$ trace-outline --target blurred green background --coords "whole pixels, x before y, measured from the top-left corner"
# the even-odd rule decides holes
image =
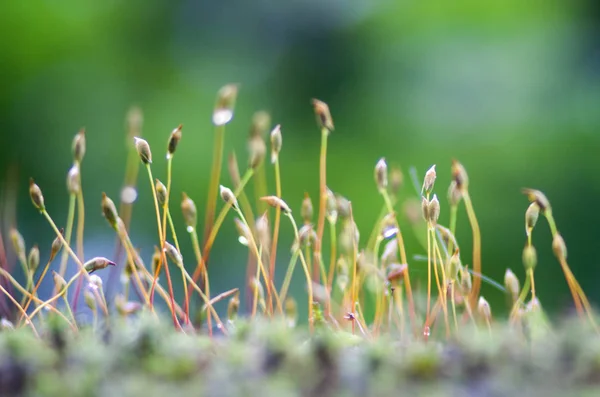
[[[345,1],[331,0],[277,1],[109,0],[101,1],[4,1],[0,7],[0,77],[0,184],[4,201],[2,224],[9,261],[14,259],[5,231],[16,222],[28,244],[40,243],[43,262],[53,237],[50,228],[31,206],[27,193],[27,180],[32,175],[44,191],[49,212],[60,225],[66,218],[68,198],[64,180],[71,163],[70,142],[79,128],[86,127],[88,150],[81,170],[86,201],[86,255],[113,255],[114,235],[100,214],[101,191],[117,200],[123,179],[126,158],[125,115],[131,105],[140,105],[144,114],[143,135],[155,150],[154,176],[165,177],[164,145],[172,128],[183,123],[183,138],[174,163],[174,198],[184,190],[204,209],[213,141],[211,114],[217,90],[228,82],[241,84],[234,120],[227,128],[226,154],[236,151],[242,169],[247,158],[246,142],[253,112],[266,109],[283,130],[282,172],[284,197],[297,213],[305,190],[317,198],[319,134],[309,99],[316,97],[329,104],[337,130],[330,136],[328,173],[329,187],[351,199],[364,243],[382,205],[373,183],[373,166],[381,156],[406,171],[414,165],[421,176],[434,163],[438,167],[437,193],[445,198],[452,158],[458,158],[469,171],[473,200],[483,233],[483,272],[500,282],[507,266],[523,279],[521,254],[525,241],[523,219],[528,202],[519,189],[527,186],[543,190],[551,200],[558,225],[567,243],[572,268],[594,305],[600,303],[598,233],[599,217],[594,205],[600,193],[599,159],[600,137],[600,6],[593,0],[531,2],[513,1]],[[540,259],[536,274],[538,294],[544,306],[558,314],[573,306],[560,267],[552,255],[550,234],[543,220],[533,235]],[[247,250],[237,243],[231,215],[218,239],[209,264],[214,292],[243,285]],[[158,239],[147,175],[140,173],[140,188],[131,235],[147,262]],[[462,210],[458,235],[465,263],[470,263],[470,229]],[[282,276],[291,239],[291,229],[283,223],[278,278]],[[172,208],[180,229],[184,257],[193,257],[176,204]],[[484,284],[483,292],[501,311],[502,293]],[[424,252],[407,229],[407,242],[411,255]],[[7,185],[16,180],[16,215]],[[415,277],[425,274],[422,262],[412,263]],[[405,194],[416,195],[406,175]],[[442,206],[441,223],[448,223],[447,205]],[[270,190],[273,194],[272,167],[268,166]],[[221,183],[231,185],[225,167]],[[296,295],[302,293],[301,281],[294,286]]]

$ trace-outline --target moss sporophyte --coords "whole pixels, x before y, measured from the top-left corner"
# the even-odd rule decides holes
[[[175,205],[171,205],[172,175],[177,166],[177,153],[187,150],[182,124],[165,134],[162,148],[166,156],[153,156],[150,143],[142,137],[142,110],[133,108],[128,115],[127,147],[128,159],[123,188],[116,204],[106,192],[94,200],[118,242],[115,252],[90,258],[83,251],[85,209],[84,191],[86,140],[92,142],[99,137],[80,129],[72,141],[72,163],[67,174],[65,195],[69,197],[68,216],[63,230],[59,227],[47,208],[42,185],[30,178],[29,193],[31,202],[56,237],[50,247],[30,245],[15,226],[9,230],[10,245],[19,268],[9,264],[0,269],[5,282],[0,284],[2,296],[2,328],[31,333],[41,339],[51,324],[63,323],[69,333],[89,332],[100,335],[122,326],[121,321],[162,320],[161,310],[166,309],[178,334],[205,334],[209,337],[238,335],[247,324],[282,323],[314,339],[329,333],[362,341],[395,340],[405,346],[434,340],[451,344],[471,333],[503,341],[508,337],[496,328],[509,332],[514,344],[531,343],[544,315],[534,277],[535,269],[553,265],[542,261],[536,250],[549,245],[535,240],[533,231],[544,217],[550,229],[552,250],[568,284],[581,328],[589,327],[597,338],[598,328],[592,307],[569,266],[565,238],[558,230],[549,199],[539,189],[522,189],[530,204],[523,207],[525,235],[523,251],[514,255],[522,260],[526,276],[521,282],[513,270],[507,268],[502,284],[486,278],[481,256],[482,238],[473,200],[469,195],[470,182],[465,165],[454,159],[448,166],[452,181],[439,192],[436,165],[431,165],[413,191],[405,191],[404,176],[398,165],[389,166],[385,157],[374,161],[372,188],[381,196],[381,207],[372,230],[360,230],[354,219],[354,202],[329,188],[336,183],[327,179],[327,148],[335,127],[328,104],[313,98],[312,105],[320,135],[318,194],[314,199],[306,192],[297,211],[290,206],[285,192],[289,182],[281,178],[281,167],[287,166],[283,144],[284,126],[271,124],[271,118],[265,111],[254,114],[248,139],[246,169],[241,172],[234,152],[227,159],[230,182],[222,182],[221,172],[226,128],[234,116],[238,86],[233,84],[220,89],[212,116],[215,132],[214,158],[204,212],[199,211],[191,194],[183,193]],[[248,249],[244,282],[218,294],[210,290],[211,252],[222,225],[227,222],[234,222],[242,249]],[[154,253],[149,264],[144,261],[130,233],[131,211],[134,200],[123,191],[146,192],[154,203],[153,216],[156,226]],[[480,291],[484,281],[505,293],[509,311],[508,319],[500,317]],[[442,364],[428,361],[426,351],[415,352],[420,359],[406,358],[405,365],[417,374],[443,372]],[[172,208],[178,208],[193,249],[192,256],[182,251]],[[427,254],[408,258],[402,215],[408,220],[420,246],[413,249]],[[38,288],[51,273],[54,287],[49,295],[41,297]],[[469,227],[472,241],[462,241],[456,238],[458,227]],[[134,186],[140,166],[147,175],[149,186]],[[153,169],[164,166],[161,160],[166,159],[166,177],[161,180],[153,177]],[[289,291],[294,279],[304,287],[296,297]],[[292,246],[282,247],[280,233],[290,233]],[[469,225],[459,225],[459,213],[464,207]],[[180,277],[183,291],[175,291],[173,278]],[[449,215],[448,225],[440,224],[442,213]],[[76,264],[75,270],[66,271],[69,258]],[[267,189],[271,173],[274,180],[274,192]],[[204,218],[204,227],[199,230],[198,217]],[[264,162],[270,143],[270,162]],[[120,272],[120,277],[104,277],[111,273]],[[77,309],[79,296],[86,305]],[[25,283],[16,281],[21,271]],[[299,262],[302,274],[294,273]],[[253,181],[254,191],[246,189]]]

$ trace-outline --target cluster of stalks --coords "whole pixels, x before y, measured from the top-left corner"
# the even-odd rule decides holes
[[[286,201],[279,167],[284,156],[281,126],[272,126],[268,113],[256,112],[249,135],[247,166],[241,174],[235,154],[228,156],[227,165],[233,186],[221,185],[226,127],[233,118],[238,86],[229,84],[219,91],[212,118],[215,129],[214,155],[201,238],[198,232],[198,210],[192,198],[183,192],[179,205],[194,255],[184,258],[172,214],[172,172],[184,130],[180,124],[165,138],[166,178],[163,182],[152,175],[155,165],[150,144],[142,136],[142,115],[136,108],[128,116],[128,145],[130,152],[119,208],[105,192],[99,200],[103,216],[116,235],[117,247],[112,260],[102,257],[85,259],[83,247],[85,214],[80,170],[87,147],[83,129],[74,137],[72,149],[73,164],[67,175],[69,206],[64,230],[59,228],[47,210],[41,188],[31,179],[30,199],[56,235],[45,266],[38,272],[41,253],[36,245],[27,252],[24,239],[16,229],[9,231],[14,251],[24,273],[25,285],[19,284],[9,266],[0,267],[2,282],[0,289],[15,307],[10,324],[29,327],[37,334],[36,326],[43,323],[48,316],[60,316],[76,333],[84,323],[75,317],[81,294],[92,315],[94,329],[109,326],[113,312],[126,318],[144,309],[156,315],[156,296],[165,305],[175,328],[185,333],[203,330],[226,334],[240,312],[240,289],[236,288],[217,294],[211,293],[208,258],[223,222],[235,222],[241,244],[248,249],[246,284],[250,319],[282,317],[292,326],[298,322],[298,303],[288,292],[299,262],[305,287],[309,329],[324,327],[358,333],[369,338],[385,331],[427,339],[436,329],[448,339],[465,325],[491,330],[493,319],[489,302],[479,293],[482,281],[481,234],[469,191],[469,178],[463,165],[456,160],[450,165],[451,181],[447,191],[449,226],[439,224],[442,205],[436,193],[436,165],[426,171],[421,185],[415,189],[421,200],[420,210],[410,200],[401,207],[400,198],[404,177],[399,168],[389,169],[383,157],[374,166],[374,185],[381,197],[381,211],[366,243],[361,244],[351,201],[327,187],[327,144],[335,126],[326,102],[312,100],[321,139],[318,206],[316,212],[309,194],[304,195],[298,221]],[[557,230],[548,199],[538,190],[524,189],[531,203],[525,214],[526,245],[522,255],[527,277],[521,289],[517,276],[507,268],[503,289],[511,300],[510,322],[519,325],[530,313],[542,310],[533,283],[537,258],[531,235],[541,213],[547,220],[553,235],[552,247],[567,280],[578,313],[597,328],[589,303],[568,265],[565,242]],[[141,170],[152,198],[156,225],[156,244],[150,265],[143,262],[129,234],[132,206],[137,194],[136,179]],[[472,235],[470,264],[464,263],[456,236],[458,213],[464,205]],[[427,255],[408,259],[401,209]],[[420,305],[410,284],[415,269],[426,272],[426,303]],[[52,274],[54,288],[48,299],[41,299],[37,292],[55,259],[59,259]],[[278,253],[280,231],[294,235],[291,253],[286,247],[285,256]],[[176,302],[173,285],[174,277],[182,277],[183,301]],[[108,277],[108,282],[93,273],[111,266],[121,277]],[[222,320],[214,305],[228,299],[226,321]],[[76,264],[77,271],[66,280],[68,258]],[[276,191],[269,193],[267,179],[272,172]],[[77,207],[76,242],[71,243]],[[288,267],[276,266],[284,256]],[[75,290],[71,300],[67,297],[72,285]],[[253,182],[253,194],[245,189]],[[323,247],[330,247],[327,257]]]

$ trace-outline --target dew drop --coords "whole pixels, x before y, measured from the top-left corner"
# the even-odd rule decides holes
[[[248,246],[248,241],[245,237],[241,236],[240,237],[239,235],[238,240],[240,243],[241,244],[245,246]]]
[[[126,204],[131,204],[135,202],[137,198],[137,190],[131,186],[127,186],[122,189],[121,194],[121,201]]]
[[[187,230],[188,233],[193,233],[194,231],[194,227],[192,226],[187,226],[186,230]]]
[[[423,333],[423,335],[425,338],[425,340],[429,340],[428,339],[431,333],[430,328],[429,326],[425,326]]]
[[[383,237],[384,239],[388,239],[395,236],[398,232],[398,228],[394,227],[388,227],[390,228],[386,228],[383,232]]]
[[[228,123],[232,120],[233,116],[233,111],[230,109],[218,109],[213,112],[212,118],[213,124],[217,125],[215,126],[220,126],[224,125]]]

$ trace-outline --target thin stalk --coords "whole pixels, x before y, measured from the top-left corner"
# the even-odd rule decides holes
[[[225,125],[219,125],[215,127],[215,139],[213,151],[213,161],[210,180],[205,214],[206,214],[204,230],[204,234],[205,238],[204,245],[209,247],[213,244],[208,243],[210,240],[208,236],[212,235],[213,223],[215,216],[217,202],[218,190],[223,159],[224,138],[225,132]],[[208,262],[210,251],[210,249],[204,252],[205,261]],[[193,277],[194,281],[196,281],[198,277]]]
[[[29,302],[33,301],[37,304],[41,304],[45,301],[43,301],[37,297],[32,293],[30,293],[20,284],[6,270],[0,267],[0,273],[6,278],[7,278],[14,287],[23,294],[29,297]],[[78,327],[72,323],[64,314],[52,306],[49,306],[50,310],[58,315],[77,333]],[[26,313],[27,309],[24,307],[22,311]]]
[[[321,131],[321,140],[320,163],[320,178],[319,201],[319,208],[317,228],[317,238],[315,250],[315,256],[321,253],[324,228],[327,195],[326,176],[327,138],[328,140],[329,131],[327,128],[323,127]],[[313,278],[315,282],[319,283],[319,272],[318,263],[315,262],[313,270]],[[319,260],[316,257],[315,260]]]
[[[166,211],[167,213],[167,217],[176,248],[178,252],[181,252],[178,241],[173,221],[170,212],[167,207]],[[182,283],[184,291],[184,296],[188,296],[188,291],[187,280],[184,273],[186,268],[182,268]],[[186,323],[190,322],[189,317],[189,304],[186,299],[184,302],[184,310],[186,315],[185,318]]]
[[[207,297],[210,299],[210,287],[208,274],[203,259],[200,249],[199,241],[196,228],[195,228],[189,232],[191,237],[193,249],[197,263],[197,269],[201,269],[199,274],[204,274],[204,289]],[[207,314],[207,323],[209,331],[209,336],[212,336],[212,318],[211,320],[212,313],[209,311]],[[191,295],[191,293],[186,294],[186,305],[189,309],[189,302]],[[196,285],[196,280],[192,277],[191,281]]]
[[[473,269],[474,273],[472,289],[469,298],[470,306],[473,307],[477,304],[481,282],[481,278],[477,275],[481,273],[481,237],[479,225],[475,214],[470,196],[466,189],[463,193],[463,199],[472,230],[473,238]]]
[[[74,219],[77,196],[76,194],[70,194],[68,210],[67,221],[65,231],[65,240],[70,244]],[[63,250],[59,267],[59,275],[63,277],[66,271],[67,260],[69,255],[68,251]]]
[[[407,265],[407,269],[404,273],[404,281],[408,303],[409,309],[409,315],[413,329],[416,333],[416,316],[414,302],[410,280],[409,272],[409,268],[406,251],[404,243],[403,235],[398,223],[396,215],[394,216],[395,226],[397,228],[398,232],[396,237],[397,239],[400,255],[402,263]],[[392,203],[386,190],[382,190],[382,194],[385,202],[389,212],[394,214]]]
[[[203,251],[203,256],[204,260],[198,263],[196,268],[192,276],[192,278],[196,283],[208,261],[208,255],[218,232],[224,221],[227,214],[231,207],[231,203],[225,203],[220,212],[214,224],[210,229],[210,234],[206,240]],[[254,171],[250,167],[246,172],[239,185],[234,192],[234,196],[237,198],[240,194],[253,175]]]
[[[84,258],[84,242],[85,213],[84,198],[81,188],[80,187],[77,197],[78,216],[77,229],[77,236],[76,241],[78,258],[79,257],[83,262]],[[76,311],[77,309],[80,292],[82,285],[83,279],[80,278],[78,281],[73,300],[73,310]]]
[[[167,282],[169,290],[169,294],[171,302],[171,306],[175,307],[174,297],[169,268],[166,258],[164,247],[164,241],[161,241],[161,260],[157,268],[155,273],[152,287],[150,293],[150,299],[151,305],[153,305],[154,291],[156,283],[161,266],[164,262],[165,268],[165,273],[167,277]],[[159,206],[150,164],[147,162],[146,167],[153,195],[159,239],[162,239],[163,234]],[[181,328],[174,310],[171,310],[172,318],[174,326],[178,329],[182,329]]]
[[[34,334],[38,339],[39,335],[32,321],[31,317],[27,315],[27,314],[23,309],[23,308],[7,290],[1,285],[0,286],[0,290],[8,297],[21,313],[22,316],[27,319],[27,323],[31,328]]]
[[[310,274],[310,272],[303,254],[300,248],[298,250],[305,275],[307,283],[308,297],[308,314],[310,331],[312,332],[314,327],[313,320],[313,309],[312,305],[313,299],[313,295],[312,280]],[[285,213],[291,223],[293,228],[296,241],[300,241],[298,229],[295,221],[291,213]]]
[[[295,250],[290,259],[284,279],[279,295],[282,302],[286,302],[285,301],[291,280],[299,255],[298,250]]]
[[[336,222],[329,222],[330,236],[330,258],[329,271],[327,281],[327,288],[331,297],[331,292],[333,288],[333,282],[335,270],[337,253],[336,254],[337,246],[337,241]],[[328,310],[327,314],[331,316],[331,299],[327,309]]]
[[[271,283],[274,283],[277,248],[277,243],[278,243],[280,224],[281,210],[279,207],[275,207],[275,217],[273,231],[272,243],[270,253],[270,263],[269,272]],[[277,156],[274,165],[275,173],[276,195],[277,197],[281,197],[282,193],[280,171],[279,160]]]

